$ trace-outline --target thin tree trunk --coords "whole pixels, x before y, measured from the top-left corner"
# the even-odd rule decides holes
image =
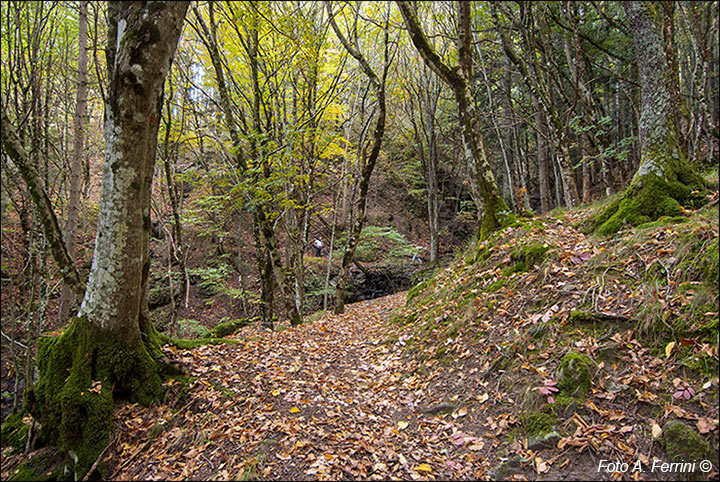
[[[73,261],[76,256],[78,211],[80,207],[82,192],[82,173],[84,158],[85,125],[87,116],[87,23],[88,1],[79,1],[78,47],[78,77],[76,99],[76,109],[74,119],[74,130],[73,153],[70,169],[69,198],[67,208],[67,216],[65,230],[65,240],[69,256]],[[61,323],[68,318],[71,306],[77,302],[68,286],[64,283],[59,303],[59,311],[58,318]]]

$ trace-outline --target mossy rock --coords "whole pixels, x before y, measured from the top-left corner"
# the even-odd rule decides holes
[[[677,420],[671,420],[664,425],[662,440],[665,445],[665,450],[670,462],[699,462],[708,458],[710,450],[708,442],[701,437],[696,430]]]
[[[534,412],[524,413],[521,417],[521,419],[528,435],[536,437],[545,435],[555,430],[554,427],[557,422],[557,418],[553,415],[540,411],[532,411]]]
[[[589,393],[592,382],[590,367],[594,364],[587,355],[574,352],[569,352],[563,357],[557,370],[558,388],[562,394],[572,397],[584,398]]]
[[[522,458],[515,454],[514,456],[490,470],[488,474],[490,479],[494,481],[501,481],[505,480],[515,473],[522,471],[523,463]]]
[[[27,459],[22,461],[10,474],[8,481],[49,481],[66,479],[69,474],[64,474],[64,464],[62,454],[54,447],[44,447],[31,453]]]
[[[0,430],[0,434],[3,447],[11,447],[15,450],[23,450],[26,444],[29,426],[23,422],[23,412],[18,412],[7,416],[4,421]]]
[[[513,265],[503,270],[503,274],[506,276],[516,272],[521,272],[528,271],[534,266],[541,263],[547,256],[547,252],[553,247],[545,243],[532,243],[511,251],[511,260]]]
[[[251,321],[246,318],[242,318],[234,320],[221,323],[207,333],[203,335],[203,338],[222,338],[226,336],[231,335],[237,331],[241,328],[248,325]]]

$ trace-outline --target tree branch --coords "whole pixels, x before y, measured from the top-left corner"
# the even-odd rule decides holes
[[[28,188],[31,197],[43,226],[45,236],[50,246],[52,255],[60,270],[61,276],[72,292],[82,299],[85,289],[85,285],[82,281],[74,263],[68,253],[57,218],[39,175],[33,166],[27,153],[23,147],[10,121],[4,106],[1,111],[0,128],[0,135],[4,149],[19,171]]]

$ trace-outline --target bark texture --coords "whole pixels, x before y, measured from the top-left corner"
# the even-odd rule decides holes
[[[74,119],[73,156],[70,165],[70,172],[69,193],[66,224],[64,233],[69,257],[74,260],[76,255],[76,248],[77,242],[76,238],[77,224],[82,192],[82,172],[84,157],[85,125],[87,114],[87,25],[88,1],[79,1],[78,43],[78,76],[76,96],[76,109]],[[76,304],[76,298],[70,290],[69,286],[64,284],[59,304],[59,311],[58,318],[63,321],[68,318],[71,306]]]
[[[133,400],[147,405],[159,397],[162,371],[159,333],[154,330],[147,316],[147,282],[149,267],[150,195],[164,82],[175,51],[189,2],[111,2],[108,8],[108,28],[107,59],[109,85],[105,114],[105,157],[97,233],[92,268],[79,316],[72,321],[63,335],[38,341],[39,382],[26,396],[26,407],[42,424],[41,438],[56,445],[67,455],[66,467],[76,480],[83,477],[106,446],[112,426],[113,391],[123,391]]]
[[[667,78],[668,72],[662,33],[663,9],[655,3],[634,1],[623,3],[634,39],[642,95],[639,134],[641,161],[630,185],[622,197],[613,203],[596,219],[595,226],[599,234],[610,234],[619,230],[625,225],[633,226],[665,216],[674,216],[682,213],[682,206],[699,205],[703,200],[704,181],[689,165],[680,144],[675,120],[678,114],[672,100],[672,80]]]

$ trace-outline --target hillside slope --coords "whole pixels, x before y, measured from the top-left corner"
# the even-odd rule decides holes
[[[686,475],[676,472],[661,472],[657,460],[664,462],[714,460],[709,476],[717,479],[718,425],[718,193],[706,208],[620,232],[612,238],[589,237],[576,230],[593,212],[589,209],[524,220],[483,242],[469,247],[452,265],[409,291],[407,305],[395,316],[396,342],[405,347],[409,369],[427,381],[420,403],[447,407],[453,418],[467,412],[465,432],[491,438],[482,452],[474,454],[484,458],[491,478],[508,477],[558,479],[635,478],[676,480]],[[599,472],[600,460],[627,462],[629,469],[604,463]]]

